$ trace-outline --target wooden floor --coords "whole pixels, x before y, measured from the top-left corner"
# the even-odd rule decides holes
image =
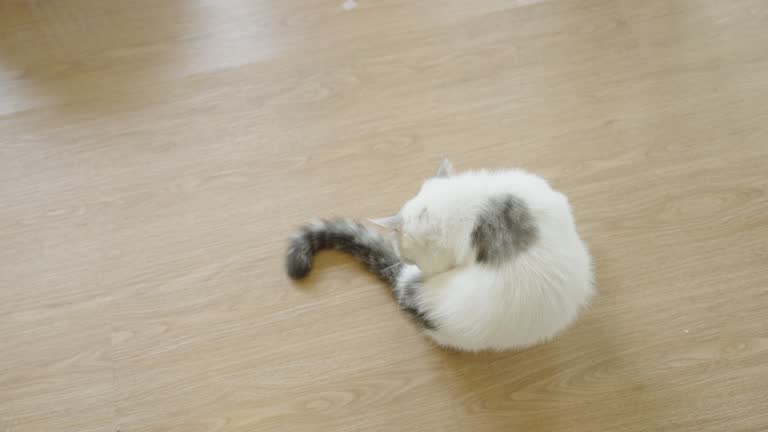
[[[768,5],[765,1],[435,0],[343,0],[111,1],[89,0],[0,0],[0,432],[400,431],[768,431]],[[522,166],[547,177],[572,200],[581,231],[594,253],[600,295],[578,324],[553,343],[522,352],[472,355],[445,352],[431,345],[396,308],[383,286],[343,256],[323,255],[311,279],[297,287],[283,275],[285,240],[295,226],[316,216],[376,217],[395,211],[433,171],[443,153],[459,168]]]

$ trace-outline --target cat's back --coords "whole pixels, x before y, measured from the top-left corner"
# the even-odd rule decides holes
[[[588,250],[578,234],[567,197],[555,190],[541,177],[518,170],[470,172],[455,180],[469,192],[486,197],[513,196],[523,208],[518,210],[520,223],[531,224],[533,231],[532,239],[521,245],[521,249],[505,261],[492,264],[479,262],[446,278],[440,310],[451,311],[456,319],[445,330],[447,337],[465,345],[501,349],[526,346],[550,339],[572,322],[593,295],[592,266]]]
[[[568,198],[562,193],[554,189],[547,180],[539,176],[520,169],[470,171],[454,177],[444,185],[445,189],[444,193],[454,196],[463,203],[478,203],[472,211],[477,211],[492,200],[505,197],[509,197],[517,201],[525,209],[526,215],[538,228],[539,234],[549,240],[549,237],[561,238],[563,234],[576,234],[575,221]]]
[[[446,273],[438,280],[430,281],[426,295],[436,315],[445,318],[431,336],[439,343],[471,350],[521,348],[550,340],[573,322],[594,294],[590,259],[585,247],[580,251],[577,244],[575,248],[551,249],[541,246],[516,258],[500,268],[481,265],[476,265]]]
[[[570,204],[566,196],[552,188],[548,182],[541,177],[522,171],[514,170],[498,173],[498,182],[502,183],[501,187],[524,202],[530,221],[535,227],[535,236],[526,249],[496,269],[484,267],[479,271],[498,275],[493,284],[489,284],[490,295],[497,298],[488,311],[488,317],[498,325],[490,338],[498,348],[507,345],[524,346],[550,339],[575,320],[581,310],[590,300],[594,292],[591,257],[585,243],[578,234]]]

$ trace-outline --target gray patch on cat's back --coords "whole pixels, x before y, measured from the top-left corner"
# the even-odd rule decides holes
[[[537,239],[538,235],[537,227],[526,203],[521,199],[511,194],[507,194],[490,199],[477,218],[471,236],[472,244],[476,251],[476,258],[478,263],[499,265],[531,247]]]

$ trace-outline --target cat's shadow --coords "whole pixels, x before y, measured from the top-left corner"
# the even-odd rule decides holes
[[[363,265],[353,260],[348,256],[340,252],[332,250],[326,250],[314,256],[311,270],[304,278],[292,281],[297,287],[307,292],[321,290],[322,283],[319,281],[333,281],[338,279],[344,273],[353,268],[360,274],[370,275],[371,281],[375,283],[376,278],[367,272]]]
[[[604,317],[595,310],[587,312],[570,328],[550,342],[519,351],[469,353],[433,346],[430,352],[445,367],[447,382],[440,383],[462,409],[461,417],[487,424],[492,429],[502,426],[512,429],[536,426],[542,430],[571,429],[575,420],[584,424],[583,430],[605,430],[606,422],[620,417],[622,423],[635,422],[648,425],[655,422],[652,414],[646,411],[627,409],[653,399],[653,388],[628,372],[624,357],[632,354],[617,350],[616,337]],[[328,278],[335,279],[350,266],[361,266],[339,252],[327,251],[317,256],[311,274],[297,284],[311,292],[319,281]],[[600,406],[600,416],[607,416],[607,421],[591,416],[595,406]],[[598,309],[601,301],[599,296],[592,308]],[[588,427],[591,421],[594,427]]]
[[[615,351],[612,335],[596,317],[585,316],[570,329],[552,341],[538,346],[519,351],[467,353],[435,347],[434,351],[444,364],[450,381],[447,385],[455,391],[454,395],[466,415],[478,420],[485,419],[489,424],[526,427],[541,426],[542,430],[569,429],[575,421],[589,421],[587,414],[599,405],[604,416],[606,407],[619,407],[634,406],[650,390],[622,370],[622,354]],[[600,422],[593,429],[585,426],[584,430],[601,430]],[[621,416],[631,415],[630,410],[622,409]],[[645,419],[636,421],[646,421],[647,413],[636,413]],[[617,398],[624,398],[620,404],[615,403]]]

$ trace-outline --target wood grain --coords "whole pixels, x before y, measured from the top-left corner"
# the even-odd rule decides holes
[[[343,10],[341,0],[184,2],[65,0],[52,2],[6,0],[0,6],[0,432],[318,431],[759,431],[768,429],[768,90],[768,6],[764,1],[454,0],[359,0],[357,9]],[[382,285],[341,255],[323,254],[311,279],[295,287],[283,274],[284,240],[297,225],[315,216],[373,217],[388,214],[411,196],[444,153],[460,168],[522,166],[545,176],[571,197],[580,228],[595,256],[600,296],[576,326],[554,342],[522,352],[470,355],[437,350],[399,313]]]

